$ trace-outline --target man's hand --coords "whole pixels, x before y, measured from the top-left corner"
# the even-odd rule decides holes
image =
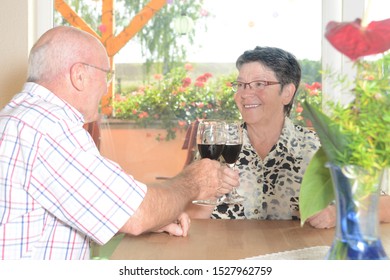
[[[207,159],[201,159],[190,164],[184,171],[188,178],[188,187],[191,187],[197,189],[198,194],[195,199],[205,199],[216,198],[221,196],[231,191],[233,187],[239,187],[239,176],[238,172],[231,169],[224,165],[221,165],[218,161]]]
[[[183,236],[183,237],[187,236],[191,221],[188,215],[189,214],[183,213],[178,217],[177,221],[169,224],[156,231],[157,232],[166,232],[170,234],[170,235],[179,236]]]

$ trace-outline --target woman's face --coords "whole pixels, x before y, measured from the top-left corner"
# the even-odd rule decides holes
[[[292,95],[290,97],[291,86],[289,85],[284,86],[282,91],[280,83],[266,86],[262,89],[257,89],[251,88],[247,85],[242,89],[235,93],[235,101],[244,121],[248,124],[261,124],[268,123],[276,118],[283,120],[284,118],[284,106],[290,102]],[[275,73],[265,66],[258,62],[251,62],[249,63],[243,64],[239,71],[237,79],[238,82],[247,83],[254,81],[258,81],[279,82],[276,78]]]

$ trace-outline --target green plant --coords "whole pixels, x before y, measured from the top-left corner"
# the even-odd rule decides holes
[[[303,103],[304,114],[311,119],[320,138],[322,146],[314,156],[307,169],[303,179],[300,195],[300,201],[301,223],[303,224],[307,218],[326,207],[334,197],[330,174],[325,165],[326,161],[340,166],[353,165],[362,167],[370,173],[366,180],[377,177],[374,175],[390,165],[390,53],[384,53],[383,58],[373,61],[356,60],[355,63],[357,74],[355,78],[353,91],[355,99],[347,107],[335,102],[327,104],[328,108],[327,114],[309,102]],[[374,188],[374,182],[368,182],[368,188],[360,195],[363,197]],[[353,48],[352,58],[356,59],[364,54],[358,55]],[[337,40],[348,38],[345,34]],[[364,52],[368,48],[360,48],[360,52]]]
[[[181,61],[185,61],[187,54],[186,44],[194,44],[194,40],[196,32],[207,31],[207,20],[211,15],[203,6],[205,0],[183,0],[177,1],[167,0],[167,2],[135,36],[140,45],[143,58],[145,59],[145,69],[147,74],[151,73],[153,67],[159,67],[161,72],[167,72]],[[101,1],[69,0],[66,3],[100,36],[105,27],[101,25],[102,20],[101,7],[103,2]],[[114,13],[115,19],[115,27],[116,33],[121,32],[123,28],[127,26],[144,7],[152,8],[148,6],[150,0],[116,0]],[[185,13],[197,26],[184,35],[179,34],[174,30],[173,20]],[[70,25],[59,13],[55,11],[54,16],[54,22],[58,25]]]
[[[158,140],[170,140],[176,138],[176,131],[184,128],[194,120],[207,118],[236,119],[240,117],[239,112],[234,101],[233,94],[230,83],[234,78],[233,74],[215,79],[211,73],[205,73],[197,77],[194,82],[189,75],[193,65],[187,64],[183,67],[178,67],[171,70],[167,75],[157,74],[154,75],[154,81],[149,84],[141,84],[136,91],[121,94],[116,97],[113,103],[116,118],[123,119],[132,120],[141,127],[145,127],[157,123],[168,131],[166,136],[160,136]]]
[[[317,82],[312,82],[311,84],[305,83],[301,86],[296,94],[294,101],[294,105],[291,111],[290,117],[294,122],[294,123],[299,125],[304,126],[312,127],[312,124],[310,120],[304,117],[303,112],[304,108],[303,107],[304,102],[307,101],[313,106],[320,108],[322,103],[322,87],[321,83]]]

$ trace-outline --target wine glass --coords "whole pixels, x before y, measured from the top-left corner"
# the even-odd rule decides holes
[[[197,147],[201,158],[208,158],[214,160],[218,160],[221,155],[225,145],[226,139],[226,125],[223,121],[219,120],[209,120],[201,120],[198,125],[196,143],[197,141]],[[217,200],[206,199],[208,200],[194,200],[193,203],[200,205],[216,205],[218,204]]]
[[[243,133],[240,121],[226,121],[226,143],[222,152],[222,155],[227,165],[234,170],[235,166],[240,154],[243,142]],[[233,188],[231,192],[225,195],[227,196],[221,202],[228,204],[238,204],[242,203],[246,198],[238,194],[236,188]]]

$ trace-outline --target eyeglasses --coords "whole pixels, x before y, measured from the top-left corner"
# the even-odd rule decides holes
[[[232,89],[236,92],[242,91],[246,89],[247,84],[249,88],[252,89],[258,90],[262,90],[267,86],[273,85],[280,84],[280,82],[272,81],[266,81],[258,80],[256,81],[252,81],[248,83],[237,81],[231,83]]]
[[[104,69],[90,64],[81,62],[81,64],[97,69],[106,73],[106,80],[107,84],[110,84],[115,74],[115,72],[110,70],[111,69]]]

